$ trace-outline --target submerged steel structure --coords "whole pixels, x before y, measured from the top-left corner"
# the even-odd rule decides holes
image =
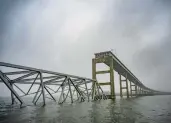
[[[8,89],[10,90],[12,103],[19,102],[23,106],[26,102],[22,99],[26,96],[30,96],[31,94],[33,104],[37,104],[38,101],[43,103],[45,105],[48,98],[60,104],[68,100],[72,103],[75,101],[85,101],[105,99],[109,98],[111,99],[115,99],[115,93],[114,70],[119,74],[120,90],[120,96],[123,97],[123,90],[126,90],[126,96],[127,98],[135,96],[151,95],[160,94],[161,92],[151,89],[147,87],[123,64],[110,50],[106,52],[95,53],[95,58],[92,59],[92,79],[61,73],[39,69],[18,65],[8,63],[0,62],[0,82],[5,84]],[[107,72],[110,76],[109,82],[98,82],[96,75],[99,74],[106,74]],[[108,70],[98,71],[96,69],[96,63],[102,63],[106,64],[109,68]],[[110,95],[106,95],[103,91],[101,87],[106,85],[110,86]],[[30,87],[28,89],[20,87],[20,85],[26,85]],[[125,83],[125,86],[122,84]],[[130,84],[127,83],[130,82]]]
[[[24,66],[11,64],[2,62],[0,62],[0,82],[5,84],[7,88],[11,91],[11,95],[12,103],[13,104],[18,101],[21,105],[21,106],[25,105],[25,102],[23,101],[23,97],[31,95],[33,95],[33,100],[31,101],[35,104],[41,99],[44,106],[46,103],[46,98],[56,101],[58,100],[59,105],[69,99],[72,103],[75,101],[81,101],[81,102],[86,100],[88,101],[91,99],[95,100],[102,99],[107,99],[106,95],[103,92],[97,81],[92,79],[66,74],[55,72],[39,69]],[[92,94],[91,87],[93,86],[88,86],[88,84],[93,84],[91,83],[96,83],[97,87],[96,88],[97,93],[96,94]],[[30,86],[27,90],[20,87],[18,86],[22,84],[25,84]],[[32,88],[37,85],[37,90],[33,89],[34,91],[35,92],[31,92]],[[6,69],[9,72],[5,72]],[[53,95],[56,94],[56,96]],[[93,97],[90,96],[93,95]]]
[[[110,76],[110,81],[108,82],[99,82],[98,84],[101,86],[106,86],[106,85],[110,86],[110,93],[109,98],[114,99],[115,99],[115,88],[114,75],[114,71],[115,71],[119,74],[120,90],[120,96],[123,97],[123,90],[126,90],[126,94],[127,98],[135,96],[146,95],[148,95],[159,94],[160,92],[149,88],[144,85],[127,67],[110,51],[106,51],[106,52],[95,53],[95,58],[92,59],[92,78],[95,80],[97,80],[97,74],[104,74],[108,73]],[[109,68],[108,70],[98,71],[97,70],[95,65],[99,63],[103,63],[106,64]],[[92,88],[95,88],[92,90],[94,94],[95,92],[96,94],[96,84],[94,84]],[[128,82],[130,82],[130,86],[128,86]],[[125,86],[122,85],[125,83]]]

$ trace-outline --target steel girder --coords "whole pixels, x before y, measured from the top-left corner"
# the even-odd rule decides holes
[[[47,104],[46,103],[47,98],[52,100],[59,103],[60,104],[64,102],[69,99],[72,103],[78,100],[83,101],[87,100],[89,102],[92,91],[91,86],[88,86],[88,84],[96,84],[97,86],[95,90],[96,91],[100,92],[93,95],[92,99],[96,100],[97,99],[101,99],[101,97],[106,97],[97,81],[88,78],[71,75],[62,73],[55,72],[39,69],[23,66],[0,62],[0,82],[5,84],[11,92],[12,104],[16,101],[16,102],[20,102],[21,105],[25,104],[22,98],[23,97],[31,95],[34,95],[32,102],[35,104],[42,98],[43,105]],[[26,91],[17,85],[23,85],[21,84],[25,84],[29,86],[28,90]],[[35,89],[32,88],[36,85],[40,86],[35,90]],[[4,70],[6,70],[6,68],[8,68],[8,72]],[[32,91],[34,90],[34,92],[30,92]],[[53,88],[55,87],[56,89]]]

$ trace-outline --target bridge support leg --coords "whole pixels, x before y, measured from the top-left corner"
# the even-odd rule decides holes
[[[110,79],[111,87],[110,85],[111,89],[111,99],[115,99],[115,93],[114,80],[114,70],[113,63],[114,65],[113,60],[113,58],[111,56],[110,61]]]
[[[128,80],[126,75],[126,86],[127,98],[129,98],[129,93],[128,84]]]
[[[110,76],[110,82],[107,82],[99,83],[99,85],[109,85],[110,87],[110,93],[109,98],[111,99],[115,99],[115,94],[114,79],[114,67],[113,58],[109,56],[109,57],[96,58],[92,59],[92,79],[97,80],[96,75],[97,74],[104,74],[108,73]],[[96,71],[96,64],[99,63],[106,63],[104,62],[108,62],[109,70],[101,71]],[[94,99],[94,97],[98,91],[99,88],[97,86],[95,81],[92,85],[92,99]]]
[[[139,88],[138,86],[138,95],[141,96],[140,86]]]
[[[122,81],[122,77],[119,73],[120,85],[120,96],[123,97],[123,89],[126,89],[126,95],[128,99],[129,97],[129,92],[128,85],[128,81],[127,77],[123,80]],[[123,87],[122,83],[125,82],[126,82],[126,87]]]
[[[139,96],[139,86],[137,86],[137,96]]]
[[[92,59],[92,79],[95,80],[96,80],[96,63],[95,59]],[[94,80],[92,83],[92,99],[94,100],[95,93],[96,89],[95,90],[96,86],[96,82]]]
[[[141,89],[141,96],[143,96],[143,91],[141,87],[140,91]]]
[[[132,89],[133,91],[132,86],[132,82],[130,80],[130,95],[132,98]]]
[[[96,86],[97,86],[95,82],[91,83],[93,84],[92,89],[92,100],[96,99],[95,98],[96,92],[97,94],[96,90]]]
[[[131,95],[133,98],[133,95],[136,96],[136,85],[131,83],[130,82],[131,90]]]
[[[120,87],[120,97],[122,98],[123,97],[122,90],[122,84],[121,75],[119,74]]]
[[[141,96],[141,88],[139,86],[139,96]]]
[[[135,85],[135,96],[138,96],[137,89],[137,85]]]

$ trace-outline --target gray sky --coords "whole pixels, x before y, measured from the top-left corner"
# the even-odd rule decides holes
[[[0,0],[0,61],[40,68],[87,77],[91,78],[91,61],[95,52],[100,52],[114,49],[114,52],[123,63],[147,86],[154,89],[170,91],[171,89],[170,75],[171,71],[171,57],[170,53],[171,49],[171,0],[123,0],[85,0],[77,1],[53,0],[49,1],[45,0],[40,1],[30,0],[29,1],[23,0]],[[0,93],[7,91],[1,83],[0,88]],[[118,83],[118,77],[115,77],[116,83]],[[118,91],[118,86],[116,90]]]

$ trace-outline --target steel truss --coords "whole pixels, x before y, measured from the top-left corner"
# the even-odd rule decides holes
[[[23,66],[0,62],[0,82],[5,84],[10,91],[11,92],[11,96],[12,104],[16,103],[14,102],[19,102],[21,106],[25,106],[25,102],[23,101],[23,97],[31,95],[33,95],[33,99],[32,101],[35,106],[39,100],[43,103],[43,107],[46,103],[46,99],[50,99],[61,104],[68,100],[72,103],[75,101],[79,101],[82,102],[86,100],[88,101],[93,100],[107,99],[107,96],[104,94],[102,89],[96,80],[93,80],[88,78],[82,77],[66,74],[55,72],[39,69]],[[25,84],[29,86],[28,90],[26,92],[26,89],[21,89],[23,88],[18,86]],[[92,92],[92,85],[88,87],[88,83],[89,84],[97,85],[96,86]],[[35,86],[39,87],[36,90],[32,88]],[[6,69],[8,69],[8,72],[5,72]],[[34,90],[34,92],[30,92],[33,91]]]

